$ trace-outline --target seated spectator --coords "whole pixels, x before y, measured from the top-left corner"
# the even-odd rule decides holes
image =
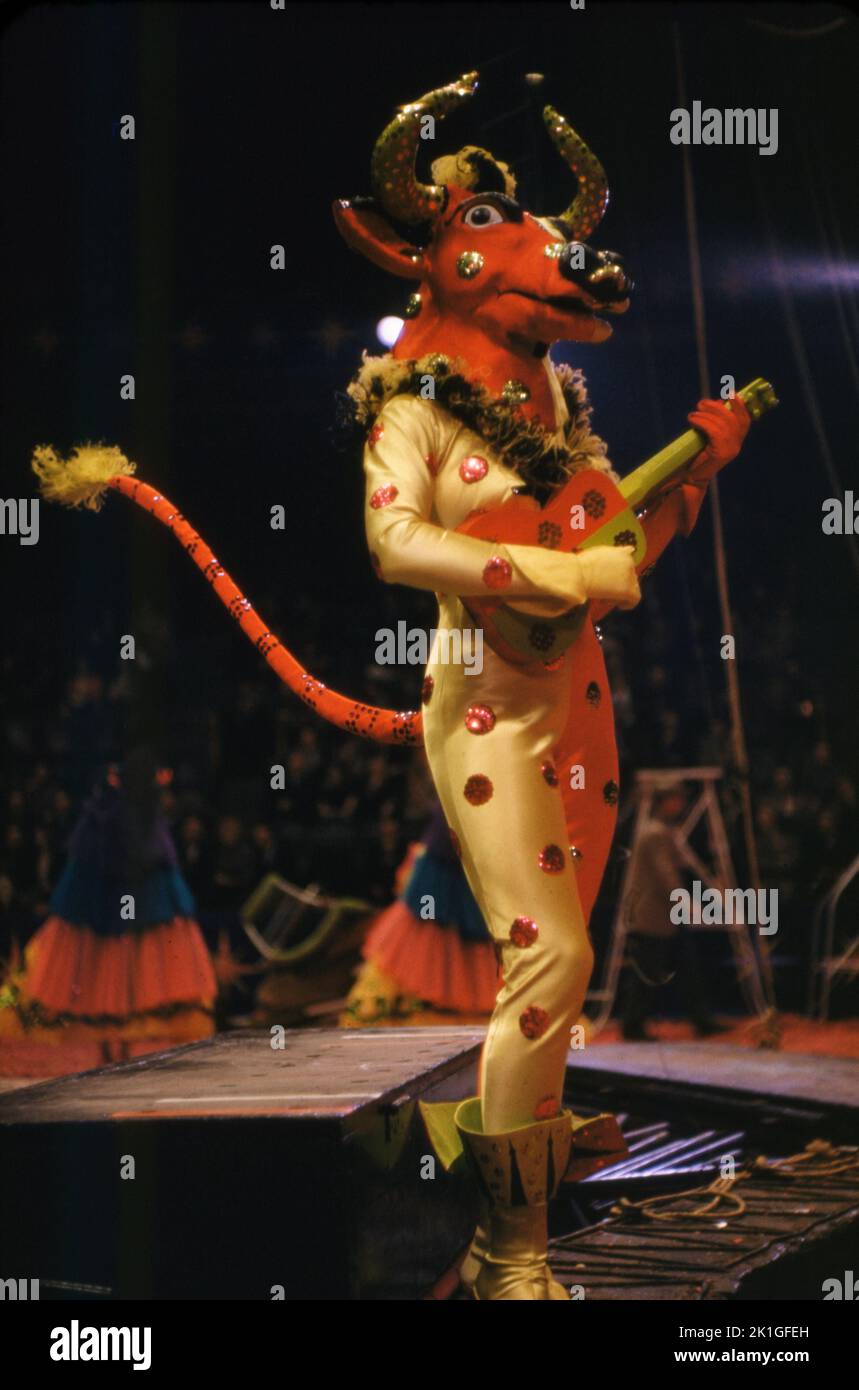
[[[199,901],[205,902],[210,895],[210,886],[212,878],[212,853],[208,833],[201,818],[196,815],[187,815],[180,824],[177,846],[181,868],[192,892]]]
[[[218,821],[211,892],[210,896],[211,906],[220,911],[234,912],[245,899],[253,886],[254,872],[254,854],[245,834],[244,828],[237,817],[228,814]]]

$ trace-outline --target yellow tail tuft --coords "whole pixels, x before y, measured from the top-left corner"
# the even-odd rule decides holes
[[[137,466],[127,459],[116,446],[86,444],[76,447],[67,460],[61,459],[50,445],[38,446],[33,452],[32,467],[39,480],[41,494],[47,501],[55,501],[72,508],[82,506],[95,512],[101,509],[109,479],[121,474],[133,475]]]

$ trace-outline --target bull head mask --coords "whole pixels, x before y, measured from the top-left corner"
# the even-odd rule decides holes
[[[557,216],[543,217],[530,213],[517,201],[514,174],[486,151],[472,146],[432,163],[433,184],[420,183],[414,164],[427,117],[440,119],[475,94],[478,74],[472,73],[401,108],[379,138],[372,156],[373,199],[336,202],[335,220],[347,243],[390,273],[421,282],[406,308],[407,322],[393,350],[396,358],[416,358],[435,351],[461,356],[487,380],[511,375],[511,355],[517,364],[543,356],[551,343],[561,340],[600,342],[611,336],[612,328],[599,314],[619,314],[628,307],[632,286],[618,255],[595,251],[585,243],[603,218],[609,195],[605,171],[581,138],[554,108],[546,106],[543,116],[551,139],[575,176],[578,187],[568,207]],[[486,362],[497,362],[497,370],[486,370]]]

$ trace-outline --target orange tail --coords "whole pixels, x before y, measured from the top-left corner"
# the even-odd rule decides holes
[[[384,744],[420,745],[422,741],[422,720],[419,711],[397,712],[360,703],[329,689],[308,672],[267,628],[230,576],[217,561],[210,548],[167,498],[139,479],[124,474],[111,477],[105,485],[121,493],[154,516],[171,531],[212,585],[216,594],[249,639],[284,683],[308,706],[323,718],[341,729]]]

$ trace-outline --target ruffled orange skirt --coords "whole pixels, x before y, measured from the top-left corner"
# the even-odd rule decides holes
[[[364,958],[396,981],[402,992],[439,1009],[470,1015],[491,1013],[500,984],[493,942],[465,942],[454,929],[442,927],[435,922],[416,918],[402,901],[397,901],[381,913],[366,937],[363,949]]]
[[[21,1039],[63,1042],[75,1039],[157,1039],[164,1042],[191,1041],[214,1033],[213,1010],[217,987],[212,961],[197,923],[190,919],[176,917],[170,922],[113,937],[99,936],[88,927],[73,925],[53,915],[37,931],[26,949],[24,967],[8,981],[0,997],[0,1039]]]

